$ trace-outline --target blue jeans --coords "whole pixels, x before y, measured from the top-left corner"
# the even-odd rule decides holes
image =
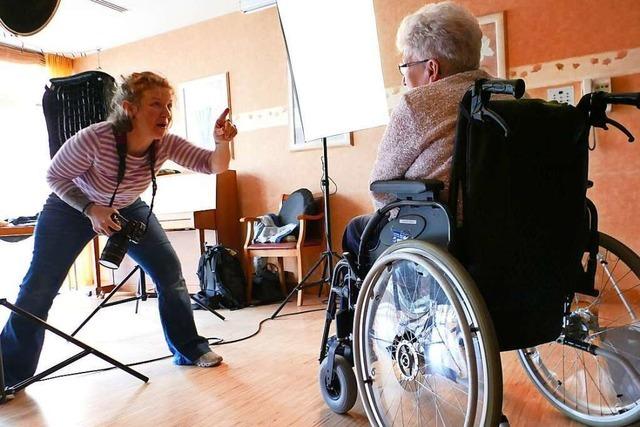
[[[30,267],[23,281],[15,305],[44,320],[71,266],[81,251],[95,235],[89,219],[51,193],[45,204],[36,224],[33,256]],[[178,257],[154,214],[150,216],[146,233],[139,244],[129,244],[128,255],[148,273],[155,284],[161,321],[165,338],[176,364],[191,364],[202,355],[210,350],[206,339],[197,334],[189,297]],[[0,337],[4,371],[7,385],[13,385],[35,374],[43,343],[45,330],[29,320],[11,313]],[[118,210],[124,218],[145,221],[149,210],[148,205],[139,199],[130,205]]]

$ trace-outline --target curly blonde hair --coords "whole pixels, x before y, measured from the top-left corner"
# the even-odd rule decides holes
[[[397,32],[396,45],[400,52],[408,52],[421,59],[436,59],[445,60],[449,66],[448,74],[474,70],[479,68],[482,37],[481,29],[477,20],[466,8],[450,1],[429,4],[404,18]]]
[[[116,90],[111,102],[111,111],[107,120],[112,123],[116,131],[125,133],[131,131],[133,127],[131,119],[128,115],[123,106],[124,101],[128,101],[132,103],[138,103],[142,98],[143,93],[149,89],[160,88],[165,88],[170,90],[173,96],[175,91],[167,79],[155,73],[148,71],[143,72],[135,72],[125,77],[122,76],[123,81]]]

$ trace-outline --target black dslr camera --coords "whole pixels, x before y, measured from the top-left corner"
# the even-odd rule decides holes
[[[103,266],[110,269],[117,269],[128,249],[129,240],[135,244],[139,243],[146,230],[146,225],[142,221],[132,220],[128,220],[120,215],[114,214],[111,218],[120,225],[121,229],[110,236],[101,254],[99,262]]]

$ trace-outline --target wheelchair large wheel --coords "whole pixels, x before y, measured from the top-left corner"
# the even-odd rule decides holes
[[[536,386],[553,405],[572,418],[586,424],[596,426],[620,426],[627,425],[640,419],[640,383],[634,381],[621,364],[611,359],[554,342],[519,351],[519,356],[525,370]],[[595,286],[599,293],[598,297],[576,294],[572,302],[570,315],[565,319],[565,336],[570,336],[612,352],[627,360],[636,370],[640,372],[640,257],[625,245],[608,235],[601,233]]]
[[[354,324],[354,359],[359,392],[371,425],[413,425],[494,426],[499,424],[502,402],[502,383],[501,366],[495,332],[484,302],[472,279],[460,264],[447,252],[432,244],[416,241],[406,241],[393,245],[379,257],[364,280],[357,303]]]

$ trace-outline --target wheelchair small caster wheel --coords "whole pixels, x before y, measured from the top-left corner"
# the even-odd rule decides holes
[[[357,397],[357,385],[354,371],[347,359],[340,355],[335,355],[331,378],[327,378],[326,367],[328,363],[328,358],[325,358],[320,365],[319,378],[319,383],[323,399],[329,408],[334,412],[339,414],[343,414],[349,411],[355,404]]]

